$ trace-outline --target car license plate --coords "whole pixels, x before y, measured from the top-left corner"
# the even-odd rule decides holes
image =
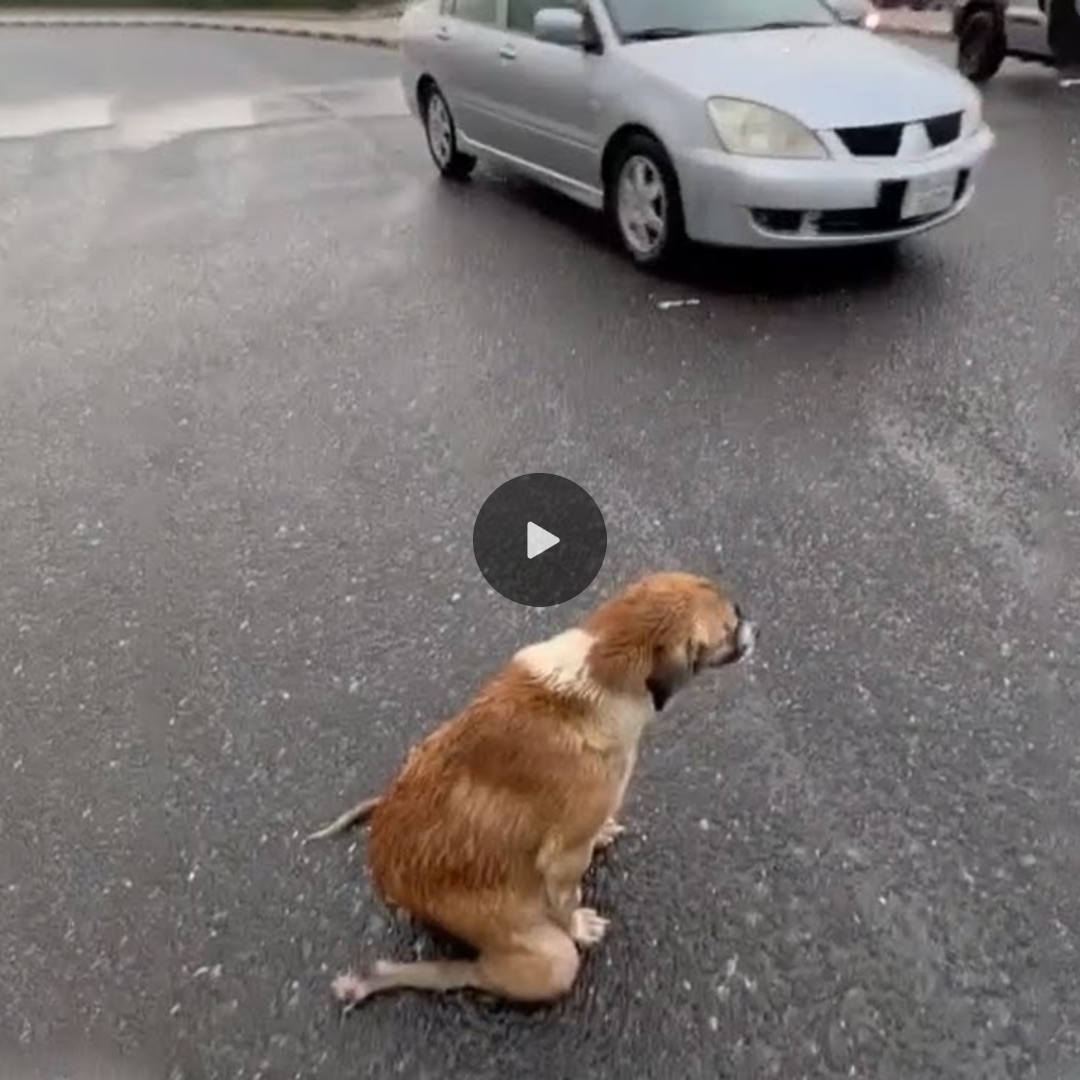
[[[901,207],[901,218],[908,219],[929,216],[945,211],[951,206],[954,200],[958,177],[955,171],[943,174],[936,174],[914,178],[908,181]]]

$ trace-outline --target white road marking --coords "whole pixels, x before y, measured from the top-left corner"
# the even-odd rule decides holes
[[[688,306],[700,306],[700,298],[688,298],[686,299],[670,299],[657,301],[657,307],[661,310],[666,310]]]
[[[373,78],[360,81],[341,87],[324,87],[316,92],[338,116],[352,118],[402,117],[408,116],[409,112],[401,81],[397,78]]]
[[[151,109],[141,109],[120,113],[116,119],[118,141],[121,146],[133,148],[150,148],[191,133],[249,128],[256,125],[255,100],[250,95],[191,99],[164,104]]]
[[[81,96],[37,101],[26,104],[0,107],[0,140],[31,138],[54,134],[102,129],[110,127],[113,122],[113,98],[101,96]]]
[[[320,86],[290,87],[267,93],[211,96],[173,100],[148,106],[122,104],[116,96],[83,96],[42,100],[0,107],[0,140],[28,139],[51,135],[111,129],[118,146],[145,150],[193,133],[246,129],[273,123],[403,117],[410,115],[401,84],[397,78],[377,78]]]

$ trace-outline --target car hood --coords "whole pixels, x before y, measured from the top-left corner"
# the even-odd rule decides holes
[[[977,93],[961,76],[937,60],[864,31],[838,26],[717,34],[624,45],[623,54],[632,65],[702,100],[715,96],[729,96],[762,103],[791,114],[812,128],[821,129],[911,121],[960,110],[976,100]]]

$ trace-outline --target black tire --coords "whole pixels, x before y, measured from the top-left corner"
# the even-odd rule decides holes
[[[1073,69],[1080,65],[1080,16],[1076,9],[1075,0],[1050,0],[1048,14],[1048,42],[1050,46],[1055,66],[1066,69]]]
[[[477,163],[477,158],[463,153],[458,149],[456,125],[449,106],[437,85],[432,82],[423,94],[423,115],[426,140],[432,160],[443,177],[453,180],[465,180],[471,175]]]
[[[632,134],[621,144],[613,157],[606,180],[606,209],[610,222],[624,249],[637,266],[643,269],[658,270],[673,265],[684,251],[686,244],[685,220],[678,178],[666,150],[656,139],[643,133]],[[654,246],[648,247],[632,242],[620,211],[620,186],[628,169],[636,166],[635,162],[643,164],[660,183],[662,197],[652,206],[664,223]]]
[[[978,84],[986,82],[997,74],[1006,56],[1006,41],[1000,15],[993,7],[978,7],[965,14],[958,28],[957,66],[960,72],[972,82]]]

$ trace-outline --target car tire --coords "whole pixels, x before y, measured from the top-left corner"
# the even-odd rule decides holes
[[[1060,69],[1066,70],[1071,75],[1080,62],[1080,15],[1073,0],[1067,3],[1062,0],[1049,0],[1047,13],[1049,21],[1048,32],[1048,43],[1050,47],[1054,65]]]
[[[477,159],[458,150],[457,131],[450,107],[438,86],[432,83],[423,96],[423,117],[428,149],[434,162],[442,177],[453,180],[463,180],[468,178],[476,166]]]
[[[998,12],[990,7],[978,7],[965,14],[958,28],[957,64],[959,71],[973,83],[984,83],[997,74],[1006,56],[1006,45],[1004,32]]]
[[[612,162],[607,180],[606,201],[609,218],[622,246],[637,266],[643,269],[658,270],[671,265],[683,251],[686,241],[684,214],[678,179],[668,153],[655,138],[642,133],[632,135],[619,148]]]

